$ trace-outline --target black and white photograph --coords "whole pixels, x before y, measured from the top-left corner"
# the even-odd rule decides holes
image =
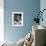
[[[23,26],[23,12],[12,12],[12,25],[15,26]]]

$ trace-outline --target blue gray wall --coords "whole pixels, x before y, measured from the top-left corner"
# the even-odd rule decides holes
[[[30,30],[31,32],[32,26],[32,21],[35,16],[36,18],[36,16],[35,12],[39,11],[40,7],[40,0],[4,0],[5,4],[4,2],[4,34],[5,38],[4,36],[5,40],[10,41],[17,41],[21,38],[25,36]],[[12,24],[12,13],[14,10],[15,12],[18,11],[23,11],[23,15],[24,13],[23,17],[24,15],[24,26],[22,27],[13,27]],[[19,10],[20,9],[22,10]]]
[[[43,16],[43,23],[41,20],[40,25],[41,25],[46,27],[46,10],[43,12],[42,18]],[[41,10],[46,9],[46,4],[46,0],[41,0],[40,3],[40,10],[43,11]]]

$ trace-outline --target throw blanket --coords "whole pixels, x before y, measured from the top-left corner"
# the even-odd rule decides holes
[[[17,43],[18,46],[31,46],[31,45],[33,41],[33,35],[29,32],[24,38],[20,39]]]

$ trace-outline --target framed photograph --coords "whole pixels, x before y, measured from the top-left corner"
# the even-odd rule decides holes
[[[12,12],[12,26],[23,26],[23,12]]]

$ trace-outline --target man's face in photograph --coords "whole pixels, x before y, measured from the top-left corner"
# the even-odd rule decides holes
[[[21,21],[21,14],[14,14],[14,21],[18,22]]]

